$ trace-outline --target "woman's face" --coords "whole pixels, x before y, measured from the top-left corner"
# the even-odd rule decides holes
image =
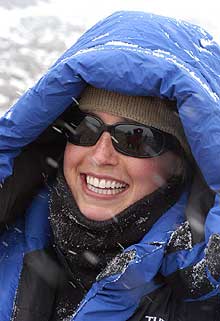
[[[95,145],[90,147],[82,147],[67,143],[64,155],[64,175],[80,210],[88,219],[103,221],[114,217],[123,210],[140,199],[156,190],[174,173],[178,160],[178,156],[171,152],[167,152],[158,157],[150,158],[139,158],[129,157],[118,152],[113,147],[110,134],[108,132],[104,132]],[[94,113],[107,124],[125,121],[126,119],[103,112]]]

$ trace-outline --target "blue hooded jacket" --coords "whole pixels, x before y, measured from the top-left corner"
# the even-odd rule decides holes
[[[130,95],[154,96],[176,100],[184,130],[196,162],[208,186],[215,193],[215,201],[207,216],[204,233],[204,240],[187,248],[166,254],[166,246],[174,230],[183,226],[187,201],[186,194],[157,221],[141,242],[125,250],[130,257],[130,261],[120,273],[104,277],[93,285],[71,320],[97,320],[127,320],[135,311],[142,297],[160,286],[154,282],[154,276],[160,271],[164,276],[168,276],[178,270],[204,262],[209,252],[207,248],[214,237],[218,244],[220,237],[220,208],[219,204],[220,178],[220,62],[220,49],[209,34],[199,27],[186,22],[142,12],[117,12],[98,23],[84,34],[72,47],[63,54],[41,79],[18,100],[0,120],[0,181],[3,185],[6,178],[12,175],[14,158],[20,154],[23,147],[34,141],[80,94],[87,84],[97,87]],[[47,191],[43,191],[35,199],[27,211],[25,218],[20,220],[0,237],[0,321],[9,321],[14,312],[14,303],[25,253],[42,248],[50,241],[50,229],[47,218],[48,208],[48,198]],[[219,279],[214,278],[213,268],[205,265],[206,276],[212,286],[205,295],[195,295],[195,299],[204,299],[218,293]]]

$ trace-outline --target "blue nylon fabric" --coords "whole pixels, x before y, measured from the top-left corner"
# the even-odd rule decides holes
[[[43,248],[48,244],[51,236],[50,226],[48,224],[48,194],[45,189],[34,200],[26,214],[25,220],[19,219],[17,221],[13,226],[9,226],[7,231],[0,236],[0,285],[1,283],[0,292],[0,321],[10,321],[13,309],[16,292],[19,282],[20,274],[22,270],[23,262],[23,258],[26,253]]]
[[[61,113],[71,104],[73,97],[77,99],[87,83],[97,87],[132,95],[152,95],[176,100],[183,126],[195,159],[201,170],[206,181],[212,190],[219,194],[220,188],[220,143],[220,105],[219,101],[220,89],[219,83],[220,69],[220,52],[219,47],[208,33],[199,27],[182,21],[141,12],[118,12],[101,21],[89,30],[68,50],[55,63],[33,88],[27,91],[9,111],[0,120],[0,183],[13,172],[13,158],[20,153],[22,147],[30,143]],[[96,310],[102,312],[104,293],[97,295],[97,305],[92,306],[90,298],[73,320],[84,320],[83,312],[90,321],[97,317]],[[216,203],[208,215],[205,228],[207,241],[214,231],[218,231],[220,210],[219,205],[219,197],[216,195]],[[183,209],[179,203],[168,212],[173,219],[170,223],[171,232],[176,219],[179,225],[183,219]],[[166,237],[160,232],[162,224],[157,229],[153,229],[156,242],[167,242],[169,233],[165,233]],[[157,252],[155,265],[149,265],[154,269],[159,268],[164,252],[164,245]],[[197,247],[191,252],[185,254],[185,266],[193,262],[192,253],[196,255],[193,263],[197,262]],[[177,260],[177,269],[183,266],[183,262]],[[125,320],[122,311],[119,320]],[[205,244],[201,244],[201,251],[205,250]],[[127,311],[132,311],[132,307],[126,306]],[[33,248],[30,242],[29,249]],[[148,234],[149,239],[153,235]],[[111,312],[106,311],[106,315]]]
[[[183,269],[187,267],[197,263],[203,259],[204,257],[204,249],[207,243],[203,242],[197,244],[193,247],[191,251],[187,250],[183,250],[167,255],[165,260],[164,260],[160,269],[160,271],[164,276],[168,276],[176,271],[180,269]]]
[[[7,321],[11,320],[11,315],[13,307],[15,295],[19,280],[19,277],[22,267],[24,248],[24,233],[19,231],[23,231],[24,225],[20,220],[15,226],[11,227],[8,232],[1,235],[0,240],[0,285],[1,283],[0,292],[0,321]]]

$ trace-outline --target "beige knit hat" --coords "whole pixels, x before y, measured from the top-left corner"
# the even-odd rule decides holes
[[[189,159],[193,158],[192,157],[191,151],[185,136],[184,132],[178,113],[175,102],[170,100],[147,96],[130,96],[93,87],[89,85],[83,92],[79,104],[79,108],[84,111],[95,111],[106,112],[118,116],[124,117],[143,124],[154,127],[160,130],[170,134],[177,138]]]

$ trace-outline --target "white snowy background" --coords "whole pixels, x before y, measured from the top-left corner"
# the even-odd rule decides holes
[[[201,0],[186,0],[182,1],[170,0],[111,0],[107,1],[101,0],[0,0],[0,115],[15,102],[23,92],[33,85],[35,81],[39,78],[64,50],[73,44],[81,34],[99,20],[118,10],[138,10],[175,17],[186,20],[201,26],[213,35],[216,41],[220,44],[220,0],[214,0],[205,1]]]

